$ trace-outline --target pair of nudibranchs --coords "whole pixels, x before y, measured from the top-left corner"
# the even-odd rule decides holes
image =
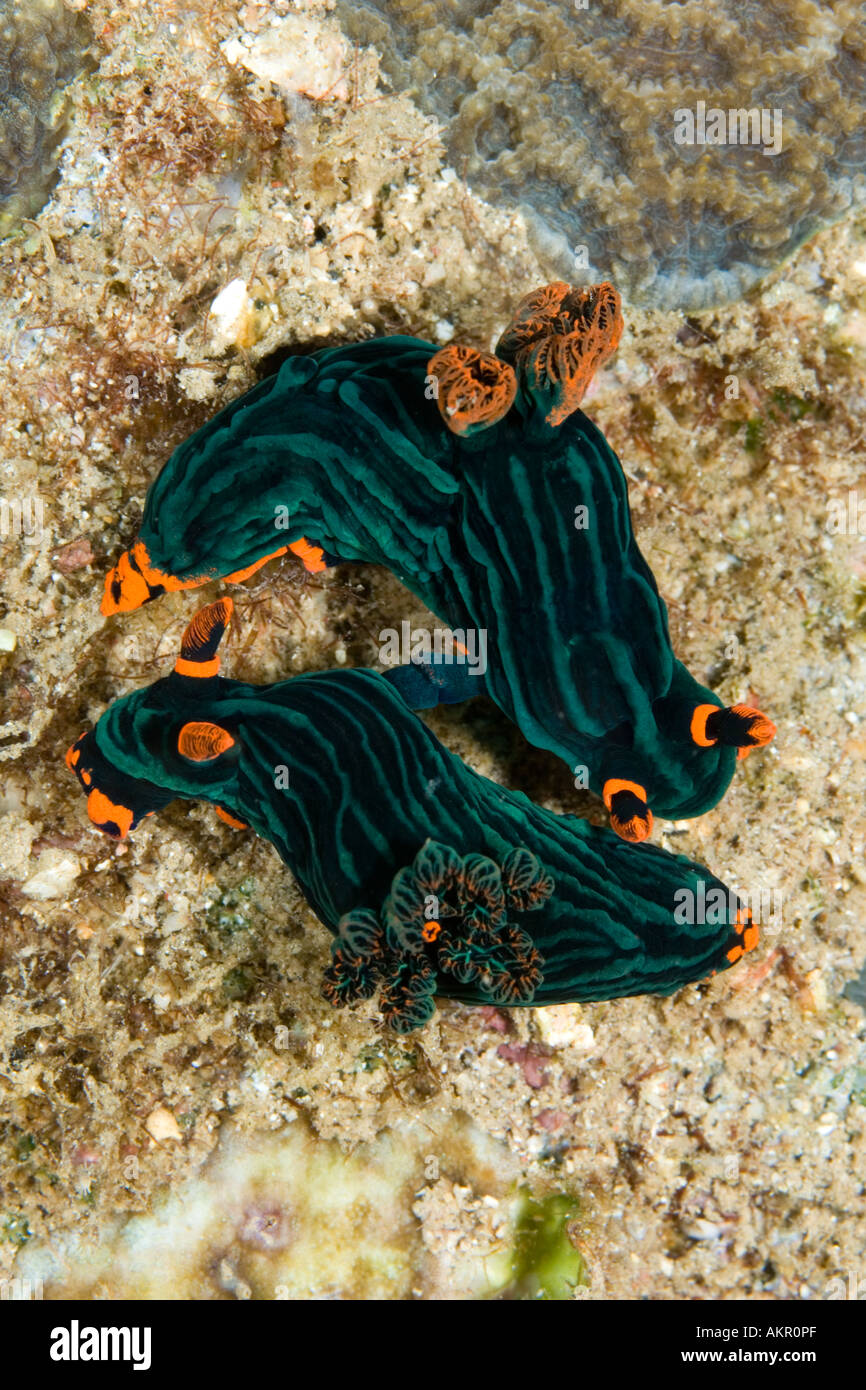
[[[239,582],[287,550],[314,572],[342,562],[384,564],[451,629],[486,630],[489,656],[483,677],[457,659],[429,659],[389,670],[328,670],[261,687],[222,678],[217,648],[233,611],[227,596],[200,611],[187,628],[173,674],[112,704],[66,756],[87,793],[90,818],[106,833],[120,837],[175,798],[207,799],[229,825],[250,828],[272,841],[319,918],[335,936],[324,992],[335,1005],[378,995],[386,1023],[402,1032],[428,1021],[436,994],[483,1004],[534,1005],[672,991],[736,962],[758,939],[750,915],[709,871],[647,843],[653,811],[671,819],[700,815],[723,796],[740,757],[773,738],[774,726],[755,708],[725,707],[673,657],[663,601],[634,539],[622,466],[600,432],[578,408],[591,378],[617,348],[622,329],[619,296],[610,284],[580,289],[558,282],[525,297],[493,354],[396,335],[291,358],[270,378],[220,412],[175,451],[149,490],[139,538],[107,577],[103,613],[126,613],[164,593],[223,579]],[[442,745],[412,711],[481,694],[489,695],[533,743],[582,768],[609,810],[612,830],[552,812],[474,773]],[[704,914],[678,911],[688,901],[716,905]]]

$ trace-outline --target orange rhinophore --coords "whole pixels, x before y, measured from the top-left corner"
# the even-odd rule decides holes
[[[604,803],[610,814],[611,826],[620,837],[630,842],[637,843],[643,841],[650,834],[654,818],[647,804],[645,787],[632,781],[610,778],[604,784],[602,793]]]
[[[773,722],[759,710],[753,707],[741,705],[731,707],[731,712],[746,723],[744,733],[748,740],[740,749],[738,755],[740,759],[745,758],[753,749],[765,746],[771,742],[777,731]]]
[[[234,745],[235,741],[232,735],[225,729],[218,725],[208,721],[187,722],[181,729],[178,738],[178,752],[193,761],[202,762],[215,759]]]
[[[551,392],[552,404],[545,420],[556,427],[579,407],[590,381],[617,349],[623,330],[620,295],[608,281],[593,287],[574,287],[564,282],[554,282],[528,295],[518,304],[513,321],[497,344],[496,353],[514,366],[530,387]]]
[[[436,994],[503,1007],[535,1006],[652,993],[670,993],[741,956],[758,935],[742,905],[709,871],[653,846],[624,845],[613,832],[547,810],[473,772],[440,743],[385,675],[369,670],[312,673],[263,687],[217,677],[205,681],[174,672],[114,703],[67,757],[86,793],[91,820],[118,839],[177,798],[208,801],[233,826],[246,819],[270,839],[335,940],[323,990],[335,1005],[378,996],[384,1020],[403,1034],[430,1020]],[[656,800],[652,761],[619,740],[597,780],[619,835],[642,838],[651,824],[648,796]],[[184,632],[182,658],[193,669],[211,669],[233,606],[224,598],[191,620]],[[683,889],[692,894],[697,883],[715,889],[729,909],[698,932],[675,911]],[[273,774],[296,750],[301,774],[284,788]],[[677,701],[670,723],[692,709],[707,694]],[[431,416],[441,444],[457,454],[457,440],[444,441],[438,417]],[[712,750],[698,754],[691,745],[691,763],[713,763]],[[546,445],[557,438],[535,418]],[[338,778],[316,774],[338,766]],[[622,775],[646,776],[645,786]]]
[[[180,655],[176,661],[174,669],[177,674],[197,678],[207,678],[217,675],[220,669],[220,659],[217,653],[218,645],[232,617],[234,606],[232,599],[226,596],[199,611],[187,626],[182,637]]]
[[[464,345],[451,344],[435,354],[427,364],[428,373],[436,378],[438,384],[437,399],[440,414],[450,430],[461,437],[488,427],[503,417],[510,408],[516,395],[517,382],[513,367],[495,356]]]

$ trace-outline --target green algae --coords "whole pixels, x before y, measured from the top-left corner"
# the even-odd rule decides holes
[[[27,1218],[22,1215],[11,1215],[3,1220],[0,1230],[0,1235],[4,1240],[17,1247],[23,1247],[31,1238],[31,1230]]]
[[[254,912],[253,899],[255,884],[251,878],[247,878],[234,886],[226,887],[211,904],[205,914],[205,920],[210,927],[230,937],[248,929]]]
[[[241,965],[227,972],[222,981],[222,991],[226,999],[237,1002],[248,998],[254,988],[255,980],[248,970]]]
[[[570,1238],[570,1227],[579,1214],[580,1204],[575,1196],[562,1191],[538,1198],[525,1186],[520,1190],[507,1283],[496,1296],[527,1300],[564,1301],[573,1298],[577,1288],[588,1285],[588,1273],[584,1260]]]

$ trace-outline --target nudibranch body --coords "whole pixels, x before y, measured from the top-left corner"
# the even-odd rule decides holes
[[[103,612],[126,612],[169,589],[194,587],[216,577],[245,578],[274,555],[293,550],[312,571],[342,560],[385,564],[451,629],[485,631],[489,664],[484,677],[467,678],[466,667],[407,667],[395,680],[415,707],[487,693],[531,741],[563,757],[607,803],[615,830],[627,839],[644,839],[654,812],[673,818],[699,815],[717,802],[730,782],[738,756],[773,737],[773,726],[756,709],[726,708],[673,656],[663,600],[633,536],[623,467],[601,433],[577,407],[594,371],[615,350],[622,327],[618,296],[609,284],[585,291],[557,283],[526,297],[493,356],[459,345],[440,350],[421,340],[399,335],[289,359],[278,373],[226,408],[175,451],[149,491],[139,540],[107,578]]]
[[[380,1005],[390,1026],[405,1032],[431,1017],[434,993],[473,1002],[522,1005],[605,999],[643,993],[666,994],[734,963],[757,941],[757,929],[729,891],[704,869],[650,845],[637,850],[606,829],[548,811],[473,772],[442,746],[383,675],[368,669],[319,672],[261,687],[220,677],[217,647],[231,614],[231,600],[225,598],[201,611],[187,629],[173,674],[115,702],[69,751],[67,761],[87,792],[90,818],[109,834],[120,837],[175,798],[209,800],[232,826],[250,826],[273,843],[315,913],[335,936],[324,992],[337,1005],[380,993]],[[713,902],[703,921],[685,924],[682,905]]]

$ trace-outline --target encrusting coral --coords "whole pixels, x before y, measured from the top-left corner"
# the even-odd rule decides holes
[[[808,0],[702,0],[676,4],[618,0],[600,5],[579,0],[337,0],[340,20],[352,38],[376,46],[396,90],[412,89],[424,109],[440,119],[455,167],[483,196],[523,207],[540,254],[552,272],[572,280],[582,264],[586,279],[612,277],[634,298],[661,307],[696,308],[737,298],[808,236],[866,198],[866,11],[852,0],[815,4]],[[691,143],[683,142],[689,115],[694,118]],[[733,139],[729,112],[737,119]]]
[[[0,0],[0,233],[5,231],[19,218],[35,212],[46,200],[56,168],[56,148],[62,129],[63,86],[82,68],[87,30],[81,16],[73,14],[60,0]]]

